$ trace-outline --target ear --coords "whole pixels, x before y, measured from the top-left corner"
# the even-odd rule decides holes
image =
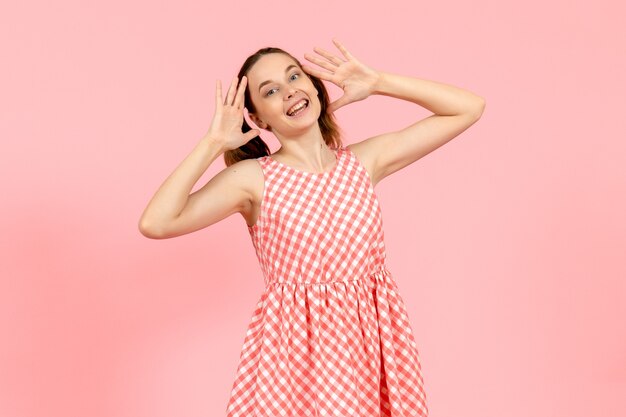
[[[252,121],[260,128],[268,130],[268,125],[260,119],[258,117],[256,114],[252,113],[249,112],[248,114]]]

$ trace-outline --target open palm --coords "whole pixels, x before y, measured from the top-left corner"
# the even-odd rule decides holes
[[[206,136],[218,141],[223,145],[225,150],[230,150],[235,149],[245,144],[261,132],[257,129],[252,129],[246,133],[242,132],[244,101],[244,95],[247,82],[247,77],[243,76],[237,87],[238,77],[233,78],[225,99],[222,98],[222,90],[221,81],[217,80],[216,87],[215,110],[212,122]]]
[[[353,102],[365,99],[374,92],[375,87],[380,77],[380,73],[357,60],[341,43],[334,39],[332,40],[346,59],[346,61],[320,48],[314,48],[315,51],[325,59],[305,54],[306,59],[331,72],[322,71],[307,65],[302,66],[303,70],[308,73],[321,79],[329,81],[343,89],[344,93],[340,98],[330,104],[327,111],[331,113],[341,107]]]

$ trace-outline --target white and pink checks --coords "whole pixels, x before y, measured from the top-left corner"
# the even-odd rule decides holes
[[[248,227],[263,273],[266,287],[257,304],[247,331],[227,408],[227,417],[302,417],[306,416],[389,417],[428,416],[419,355],[404,303],[394,279],[385,264],[386,255],[380,208],[368,173],[351,150],[345,146],[335,149],[336,163],[331,171],[320,173],[301,171],[266,156],[257,158],[264,172],[265,184],[260,213],[254,226]]]

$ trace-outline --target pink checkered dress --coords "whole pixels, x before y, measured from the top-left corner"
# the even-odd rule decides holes
[[[336,163],[332,170],[324,173],[300,171],[266,156],[257,158],[264,172],[265,186],[258,221],[249,230],[265,281],[265,288],[253,313],[244,341],[239,364],[227,407],[227,417],[293,417],[316,416],[367,417],[426,417],[428,413],[418,351],[404,303],[397,286],[385,263],[386,256],[380,207],[367,171],[348,147],[335,148]]]

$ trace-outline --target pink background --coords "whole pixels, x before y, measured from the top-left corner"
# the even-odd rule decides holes
[[[420,351],[431,417],[621,416],[626,414],[626,262],[626,178],[625,79],[623,7],[619,1],[482,1],[353,3],[349,2],[271,2],[15,2],[3,5],[0,15],[1,77],[0,109],[2,213],[0,219],[0,415],[4,417],[62,417],[223,416],[247,326],[264,282],[242,217],[237,214],[199,232],[168,240],[150,240],[138,233],[137,222],[150,197],[207,130],[213,113],[216,78],[226,86],[249,54],[264,46],[280,46],[301,59],[316,46],[338,53],[330,39],[335,35],[357,58],[377,69],[444,82],[468,89],[486,98],[487,106],[481,120],[450,143],[381,182],[376,188],[383,211],[389,265],[405,299]],[[345,144],[409,125],[431,113],[411,103],[379,95],[340,109],[336,115],[347,134]],[[225,166],[221,156],[198,182],[196,190]],[[279,146],[273,135],[262,134],[274,151]],[[333,99],[340,92],[329,84]]]

